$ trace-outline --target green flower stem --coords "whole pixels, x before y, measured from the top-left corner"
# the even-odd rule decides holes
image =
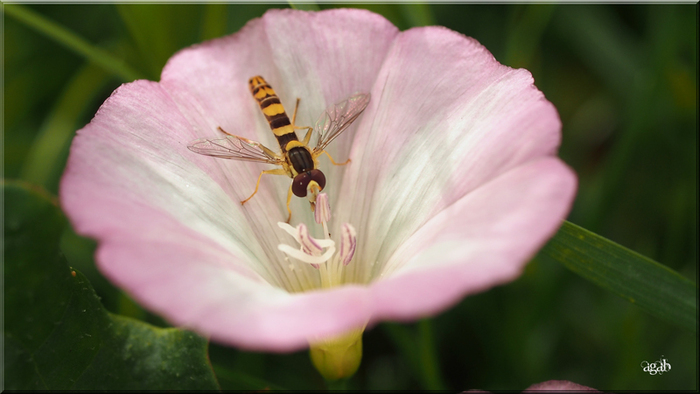
[[[124,61],[113,56],[109,53],[91,44],[71,31],[24,6],[13,4],[8,4],[4,6],[4,12],[33,29],[52,39],[89,60],[99,65],[120,78],[124,81],[130,81],[144,78],[144,75],[128,66]]]
[[[432,323],[431,319],[423,319],[418,324],[419,349],[421,365],[427,389],[432,390],[445,390],[445,386],[442,379],[440,371],[435,343],[435,338],[433,334]]]

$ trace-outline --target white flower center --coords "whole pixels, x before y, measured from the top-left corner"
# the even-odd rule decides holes
[[[307,226],[301,222],[297,227],[279,221],[278,226],[292,236],[300,245],[298,249],[286,244],[277,245],[279,250],[298,261],[309,264],[319,271],[322,288],[328,288],[338,286],[343,283],[343,268],[350,263],[354,255],[356,247],[356,231],[349,223],[342,224],[339,253],[336,254],[336,243],[331,239],[328,231],[327,222],[330,217],[330,210],[326,194],[322,193],[317,197],[315,212],[315,218],[317,222],[323,224],[325,239],[316,239],[310,236]]]

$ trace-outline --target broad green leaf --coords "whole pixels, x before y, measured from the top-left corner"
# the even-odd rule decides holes
[[[30,7],[14,4],[9,4],[4,6],[4,12],[53,40],[93,62],[99,65],[125,81],[130,81],[143,78],[141,73],[133,69],[122,60],[101,49],[91,44],[73,32],[33,11]]]
[[[5,389],[17,390],[217,390],[218,386],[207,357],[207,341],[191,332],[173,328],[160,329],[138,321],[107,313],[87,279],[79,272],[69,269],[58,247],[59,239],[66,223],[55,199],[43,191],[21,183],[4,183],[5,211],[4,246],[5,308],[4,313]]]
[[[540,252],[537,258],[548,258],[559,262],[577,274],[637,305],[651,314],[697,333],[697,285],[667,267],[598,235],[584,229],[569,222],[565,222],[558,232]]]

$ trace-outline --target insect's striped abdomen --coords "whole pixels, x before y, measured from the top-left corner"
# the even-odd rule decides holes
[[[273,132],[278,142],[283,153],[287,151],[286,147],[289,142],[294,141],[298,141],[294,128],[285,112],[284,108],[275,92],[265,80],[260,76],[255,76],[249,80],[249,86],[252,94],[257,101]]]

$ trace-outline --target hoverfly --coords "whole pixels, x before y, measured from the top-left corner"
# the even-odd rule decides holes
[[[287,175],[293,179],[289,189],[287,198],[288,222],[292,219],[290,205],[292,194],[302,198],[308,196],[312,209],[315,209],[316,196],[326,185],[325,175],[318,168],[318,157],[325,153],[334,165],[343,165],[348,163],[350,159],[343,163],[337,164],[324,148],[354,122],[364,110],[370,101],[370,94],[358,93],[330,107],[319,118],[313,127],[299,127],[295,125],[296,115],[300,99],[297,100],[291,123],[275,91],[260,75],[249,79],[249,87],[279,144],[281,153],[277,153],[258,142],[231,134],[218,127],[227,136],[219,139],[199,139],[191,142],[187,147],[192,151],[199,154],[220,158],[272,164],[283,167],[270,170],[264,170],[259,174],[254,193],[240,204],[244,204],[256,194],[263,174]],[[308,147],[314,129],[319,133],[314,149]],[[297,137],[294,129],[308,129],[302,142]]]

